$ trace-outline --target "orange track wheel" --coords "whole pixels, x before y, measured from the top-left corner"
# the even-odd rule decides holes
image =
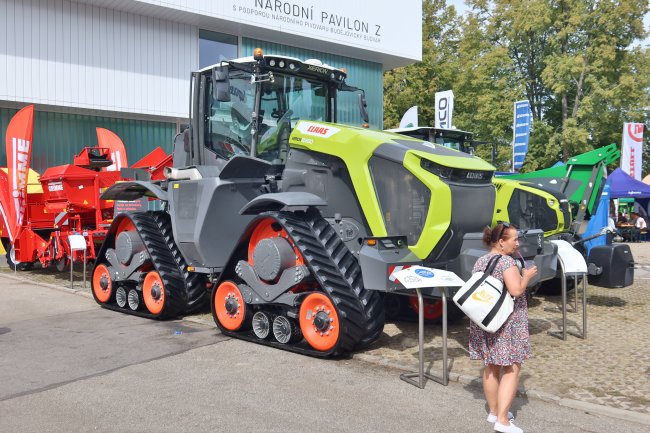
[[[129,231],[136,230],[135,226],[131,220],[127,217],[125,217],[121,219],[115,232],[115,239],[117,239],[117,237],[121,232],[125,231]]]
[[[423,299],[424,317],[425,320],[439,320],[442,316],[442,300],[437,300]],[[419,309],[418,300],[416,296],[409,296],[409,305],[412,310],[417,314],[419,313]]]
[[[304,260],[298,248],[296,247],[286,231],[279,226],[279,224],[274,225],[275,221],[271,218],[262,219],[255,228],[250,238],[248,250],[248,260],[249,264],[254,265],[253,254],[258,243],[264,239],[278,237],[282,237],[288,240],[288,241],[292,246],[296,256],[296,264],[293,266],[304,265]],[[276,230],[277,227],[281,230]]]
[[[149,312],[155,315],[159,314],[163,311],[165,304],[165,290],[163,281],[157,271],[150,271],[145,278],[142,287],[142,291],[144,302]]]
[[[215,292],[213,300],[214,310],[218,321],[224,328],[230,331],[237,331],[243,326],[246,315],[246,306],[244,302],[243,297],[237,285],[231,281],[224,281],[219,286]]]
[[[300,308],[300,316],[299,321],[301,330],[304,337],[310,346],[319,351],[326,351],[330,350],[336,346],[339,336],[339,320],[337,312],[331,300],[323,293],[316,292],[308,295],[303,301]]]
[[[94,269],[92,280],[92,289],[95,296],[98,301],[102,303],[106,303],[110,300],[112,293],[112,282],[108,268],[105,265],[101,264]]]

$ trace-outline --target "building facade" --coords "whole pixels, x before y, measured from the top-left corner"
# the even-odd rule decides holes
[[[129,161],[134,162],[159,145],[169,152],[174,135],[187,120],[189,108],[189,79],[191,71],[228,59],[252,55],[254,47],[261,47],[267,53],[283,54],[303,59],[314,58],[348,71],[348,83],[366,89],[372,128],[382,128],[382,75],[384,70],[421,60],[421,1],[405,0],[398,5],[388,0],[328,1],[326,6],[314,0],[79,0],[0,0],[0,100],[0,129],[3,137],[10,119],[17,110],[28,104],[35,104],[34,145],[32,167],[40,172],[50,166],[67,163],[85,146],[96,145],[95,127],[108,128],[120,136],[126,145]],[[6,164],[5,152],[0,152],[0,166]]]

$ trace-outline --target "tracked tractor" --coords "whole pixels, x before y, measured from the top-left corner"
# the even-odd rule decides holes
[[[491,181],[495,168],[476,157],[400,135],[337,123],[337,99],[340,92],[355,92],[360,96],[359,123],[368,122],[363,91],[346,84],[346,72],[314,60],[302,61],[290,57],[266,55],[256,49],[254,56],[229,61],[191,73],[191,126],[174,139],[173,164],[162,181],[132,181],[113,186],[101,196],[105,199],[134,200],[144,196],[155,197],[164,202],[163,211],[120,214],[115,218],[92,273],[92,290],[96,301],[107,308],[154,318],[172,317],[197,309],[209,301],[215,323],[227,335],[317,356],[328,356],[356,350],[379,338],[384,324],[384,307],[379,293],[401,289],[391,274],[395,267],[411,264],[443,265],[458,257],[463,233],[482,229],[491,220],[495,191]]]

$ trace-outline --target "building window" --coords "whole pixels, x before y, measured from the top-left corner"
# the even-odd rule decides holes
[[[223,60],[229,60],[237,57],[238,47],[238,40],[237,36],[229,35],[221,33],[199,29],[199,69],[221,62]]]

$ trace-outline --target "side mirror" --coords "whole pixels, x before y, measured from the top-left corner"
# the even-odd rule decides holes
[[[361,93],[357,96],[359,96],[359,103],[360,113],[364,123],[369,125],[369,115],[367,109],[367,102],[364,93]]]
[[[230,89],[228,71],[227,67],[215,67],[212,72],[213,92],[213,98],[219,101],[224,102],[228,102],[231,100],[230,93]]]
[[[191,135],[191,130],[189,127],[182,131],[183,148],[186,153],[190,153],[190,146],[191,138],[190,133]]]

